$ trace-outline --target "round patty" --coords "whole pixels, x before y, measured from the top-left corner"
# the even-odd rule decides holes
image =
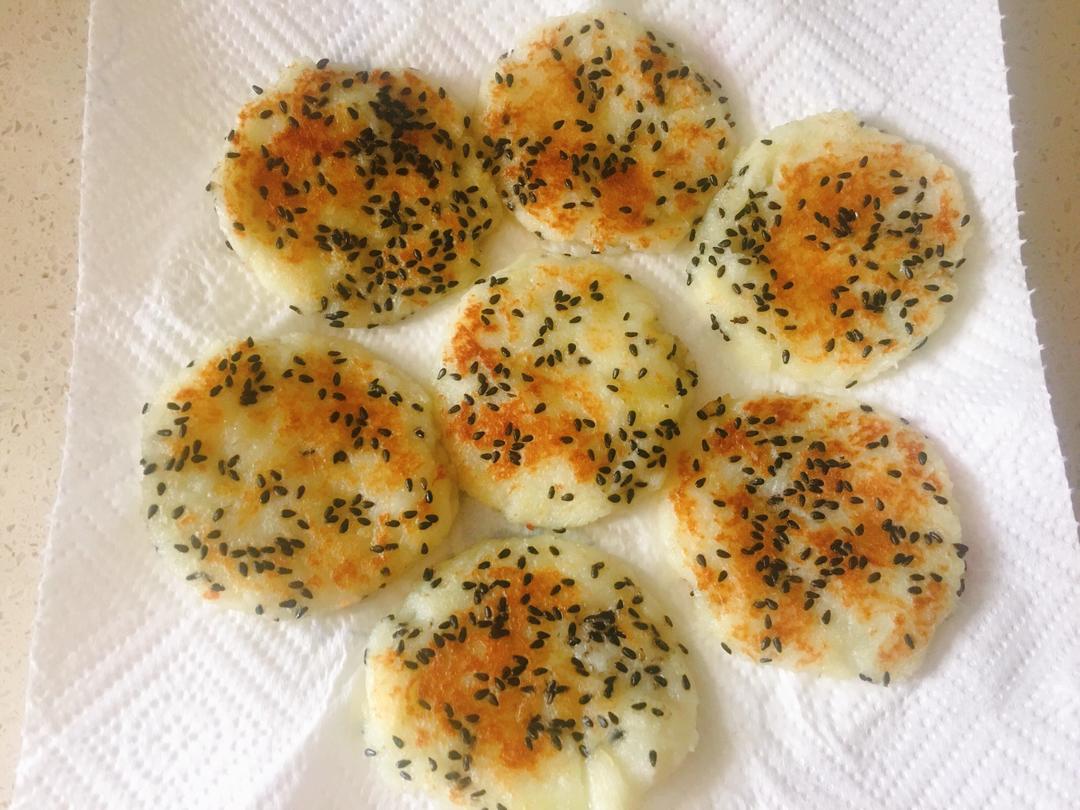
[[[210,188],[215,192],[220,219],[232,247],[264,283],[300,312],[320,315],[333,326],[363,327],[396,321],[426,307],[460,285],[470,283],[479,271],[478,244],[502,212],[489,174],[481,167],[468,133],[469,121],[444,91],[413,70],[356,71],[319,65],[295,65],[242,109]]]
[[[394,782],[406,780],[436,795],[467,806],[571,810],[630,806],[652,783],[673,771],[696,744],[697,695],[687,671],[687,651],[655,597],[640,588],[625,565],[596,549],[548,536],[486,542],[431,570],[399,609],[375,627],[366,652],[367,737],[370,748]]]
[[[650,293],[643,287],[595,260],[547,256],[526,258],[478,285],[462,300],[435,386],[447,446],[465,491],[519,523],[557,528],[588,523],[633,500],[639,490],[659,485],[665,475],[669,442],[679,433],[677,421],[696,379],[681,344],[659,323]]]
[[[353,343],[292,334],[278,339],[239,341],[180,373],[143,412],[143,490],[151,536],[159,553],[209,601],[279,619],[341,608],[374,592],[419,560],[445,538],[456,515],[458,494],[433,421],[428,396],[419,385]]]
[[[896,365],[922,343],[939,326],[956,293],[954,271],[963,264],[963,249],[969,235],[964,194],[953,171],[924,149],[860,123],[850,113],[834,112],[783,125],[741,152],[731,179],[716,197],[696,235],[698,245],[689,269],[691,288],[707,308],[716,332],[757,349],[773,369],[802,382],[834,388],[850,387]]]
[[[623,13],[608,9],[550,20],[499,60],[481,91],[485,157],[493,157],[500,168],[497,178],[503,199],[525,227],[541,238],[583,244],[596,252],[616,247],[660,251],[685,237],[731,169],[733,125],[721,85],[686,62],[676,46]]]
[[[952,486],[940,456],[925,438],[905,422],[874,411],[871,407],[821,398],[771,395],[745,401],[717,400],[698,412],[696,425],[687,429],[687,449],[678,455],[676,480],[668,496],[670,527],[676,555],[694,589],[697,602],[714,617],[722,645],[758,661],[837,676],[885,682],[914,671],[939,623],[951,613],[963,586],[965,548],[960,542],[960,525],[950,505]]]

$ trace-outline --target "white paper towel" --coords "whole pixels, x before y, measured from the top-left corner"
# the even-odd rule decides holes
[[[324,0],[293,4],[252,0],[98,0],[93,4],[88,75],[77,323],[67,442],[33,645],[24,751],[18,775],[17,808],[380,808],[429,806],[380,783],[360,751],[355,719],[342,709],[369,627],[394,602],[395,592],[334,618],[278,625],[205,607],[158,566],[142,526],[137,484],[139,407],[160,380],[219,340],[304,324],[258,288],[224,246],[204,185],[250,83],[265,85],[291,60],[326,57],[363,66],[412,66],[430,72],[468,102],[486,65],[543,17],[581,9],[579,2]],[[822,681],[723,657],[687,611],[686,591],[662,560],[650,502],[578,533],[637,564],[653,587],[666,590],[694,646],[702,694],[701,744],[679,775],[648,798],[652,807],[1066,807],[1080,804],[1080,557],[1020,259],[1008,103],[997,7],[993,2],[886,0],[807,3],[661,0],[624,6],[676,38],[728,87],[742,139],[787,120],[839,106],[932,148],[964,176],[978,228],[947,325],[898,370],[853,393],[911,418],[940,443],[951,465],[969,554],[968,591],[935,642],[921,678],[890,687]],[[748,379],[706,327],[688,322],[682,256],[616,258],[661,297],[669,326],[684,337],[702,367],[701,397],[770,387],[771,380]],[[451,307],[443,306],[412,321],[352,336],[429,380]],[[477,505],[468,503],[454,533],[458,546],[487,531],[513,531]],[[530,242],[509,223],[498,237],[495,262]]]

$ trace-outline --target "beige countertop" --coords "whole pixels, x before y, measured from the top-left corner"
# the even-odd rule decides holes
[[[0,0],[0,235],[8,258],[0,270],[0,593],[5,594],[0,606],[0,807],[9,802],[19,748],[26,675],[26,659],[40,567],[62,446],[76,276],[79,163],[87,25],[87,0]],[[1024,252],[1054,410],[1073,487],[1080,480],[1080,271],[1080,69],[1080,4],[1073,0],[1002,0],[1015,134]]]

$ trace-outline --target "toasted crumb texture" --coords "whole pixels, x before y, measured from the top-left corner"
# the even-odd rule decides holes
[[[721,85],[686,62],[676,45],[619,11],[599,10],[549,21],[499,60],[481,92],[484,154],[500,166],[497,178],[504,201],[528,230],[545,239],[582,244],[596,252],[618,247],[639,250],[664,250],[685,236],[730,172],[733,152],[732,121]]]
[[[595,260],[547,256],[526,258],[477,285],[462,301],[435,385],[446,443],[465,491],[519,523],[557,528],[585,524],[633,500],[638,491],[661,484],[666,471],[668,446],[679,430],[677,420],[697,379],[680,342],[659,323],[650,293],[643,287]]]
[[[965,546],[960,543],[960,526],[950,504],[952,486],[942,460],[927,439],[902,421],[856,404],[815,397],[773,396],[743,401],[717,400],[698,412],[696,425],[687,427],[687,449],[678,455],[676,476],[668,497],[669,529],[678,561],[694,588],[696,601],[713,616],[722,647],[761,662],[841,677],[857,677],[885,684],[915,671],[938,624],[951,613],[963,588]]]
[[[696,234],[697,248],[689,269],[691,289],[706,308],[717,336],[744,342],[757,348],[777,371],[801,382],[839,389],[867,380],[894,366],[923,343],[940,324],[957,291],[953,272],[964,263],[963,251],[970,229],[963,192],[953,170],[922,148],[858,122],[849,112],[834,112],[787,124],[750,145],[738,156],[732,178],[718,194]]]
[[[275,86],[263,89],[242,109],[210,188],[215,192],[220,220],[231,246],[261,280],[299,312],[321,316],[333,326],[364,327],[397,321],[426,307],[460,285],[467,285],[479,273],[478,244],[503,212],[489,175],[479,164],[469,133],[470,121],[441,88],[411,70],[351,70],[320,65],[292,66]]]
[[[641,589],[623,563],[593,548],[548,536],[484,542],[434,569],[425,570],[423,580],[402,606],[375,628],[366,651],[367,737],[369,748],[393,783],[412,785],[457,804],[478,808],[529,808],[533,810],[594,810],[629,807],[656,781],[673,772],[696,743],[697,694],[688,671],[687,650],[654,596]]]
[[[446,536],[457,513],[458,493],[437,435],[427,394],[419,385],[352,342],[295,335],[275,339],[239,341],[180,373],[144,411],[142,473],[148,524],[157,551],[208,601],[278,619],[344,607],[378,590],[438,546]]]

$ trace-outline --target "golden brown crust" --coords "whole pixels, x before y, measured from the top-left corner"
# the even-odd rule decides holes
[[[425,570],[422,583],[403,606],[374,630],[366,658],[370,720],[368,737],[375,750],[395,759],[394,767],[406,780],[428,780],[462,801],[471,796],[523,806],[550,806],[550,801],[531,803],[523,798],[531,790],[545,788],[553,773],[571,774],[600,750],[645,773],[632,779],[648,785],[663,742],[666,767],[672,767],[693,742],[696,700],[686,668],[686,649],[676,638],[672,623],[615,559],[593,549],[548,536],[486,542],[435,568]],[[668,744],[664,730],[680,735]]]
[[[501,167],[498,177],[505,200],[529,228],[544,238],[585,242],[596,251],[623,245],[643,249],[664,247],[685,234],[730,172],[731,122],[719,84],[707,79],[685,63],[675,47],[619,12],[598,11],[555,20],[498,63],[492,80],[484,87],[484,150]]]
[[[951,611],[963,571],[958,525],[948,506],[952,486],[933,448],[914,430],[865,406],[855,407],[813,397],[765,396],[740,403],[720,399],[698,412],[699,424],[689,448],[678,456],[670,503],[675,517],[676,539],[697,592],[720,618],[726,644],[760,661],[886,680],[908,671],[911,659],[927,645],[937,624]]]
[[[684,349],[660,325],[647,292],[607,266],[591,260],[547,257],[525,260],[476,288],[465,298],[448,342],[435,388],[441,400],[440,418],[450,451],[467,491],[520,522],[557,527],[588,522],[619,504],[630,503],[639,489],[659,482],[667,462],[667,445],[679,430],[676,421],[690,388],[696,385],[696,373],[685,368]]]
[[[352,343],[295,337],[281,340],[241,341],[196,368],[147,410],[143,465],[148,517],[159,550],[173,561],[206,598],[278,617],[343,606],[381,587],[443,538],[456,511],[456,491],[436,439],[426,395],[414,384]]]
[[[218,174],[221,215],[232,246],[271,284],[305,312],[320,312],[333,326],[365,326],[399,319],[475,276],[477,243],[501,212],[488,176],[483,173],[472,149],[465,118],[445,92],[412,71],[355,71],[311,66],[293,68],[277,87],[268,89],[242,109]]]
[[[962,194],[954,174],[920,148],[860,125],[848,114],[832,113],[781,127],[740,155],[732,182],[719,196],[699,232],[698,254],[691,260],[691,281],[703,287],[713,308],[714,328],[732,337],[763,335],[779,368],[794,376],[843,385],[866,379],[893,365],[913,350],[937,327],[956,292],[953,270],[963,264],[962,249],[967,236]]]
[[[405,703],[407,717],[421,725],[434,718],[437,729],[429,733],[453,741],[459,733],[445,712],[429,712],[419,703],[420,699],[432,706],[450,706],[475,718],[471,723],[484,731],[472,748],[472,757],[497,761],[500,767],[534,770],[538,762],[556,752],[550,736],[531,737],[521,733],[520,719],[539,715],[549,701],[544,689],[526,687],[502,691],[494,701],[476,697],[491,684],[491,678],[479,679],[476,673],[488,673],[500,679],[519,678],[526,673],[521,667],[523,659],[531,669],[544,668],[547,678],[567,685],[569,690],[556,696],[559,707],[574,707],[582,695],[567,657],[557,654],[555,644],[533,649],[526,629],[530,612],[518,610],[507,613],[506,621],[497,625],[508,635],[473,630],[471,644],[437,648],[428,665],[415,670],[407,692],[414,701]],[[533,570],[526,586],[524,571],[506,566],[473,571],[467,582],[505,581],[510,584],[495,591],[510,604],[521,605],[523,598],[541,612],[564,611],[574,603],[575,586],[560,583],[565,577],[557,569]],[[398,654],[386,652],[382,660],[386,666],[401,666]]]

